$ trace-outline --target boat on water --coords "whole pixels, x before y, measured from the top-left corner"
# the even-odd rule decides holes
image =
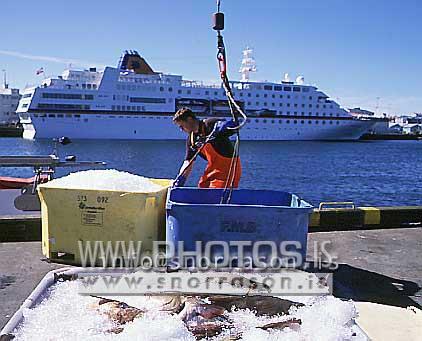
[[[59,76],[44,79],[39,86],[25,88],[17,110],[24,129],[23,137],[29,139],[67,136],[73,139],[185,139],[185,135],[173,126],[172,117],[177,109],[185,106],[190,107],[200,118],[217,117],[230,119],[230,112],[223,85],[206,85],[201,82],[185,80],[182,76],[155,72],[147,62],[135,51],[125,51],[116,67],[105,67],[103,71],[92,68],[85,70],[67,69]],[[305,84],[303,76],[291,81],[287,74],[281,82],[255,82],[250,80],[250,75],[256,68],[251,49],[246,49],[243,53],[243,58],[240,70],[242,77],[240,81],[230,81],[235,98],[248,117],[248,121],[241,133],[243,140],[356,140],[376,123],[372,119],[355,117],[315,86]]]
[[[28,178],[12,177],[0,176],[0,190],[11,189],[21,189],[25,187],[29,186],[35,183],[37,180],[35,176],[33,177]],[[45,175],[44,175],[39,179],[40,183],[46,182],[49,178]]]

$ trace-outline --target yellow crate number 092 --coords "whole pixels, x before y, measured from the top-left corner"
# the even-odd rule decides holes
[[[108,199],[110,198],[103,196],[98,196],[97,199],[97,203],[108,203]]]

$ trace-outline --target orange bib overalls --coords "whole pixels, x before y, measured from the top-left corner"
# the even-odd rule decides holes
[[[206,159],[208,163],[203,175],[201,177],[198,184],[198,187],[203,188],[225,188],[230,171],[230,165],[233,163],[231,175],[228,183],[226,187],[230,187],[231,183],[230,183],[233,178],[233,187],[236,188],[238,187],[241,175],[241,164],[239,156],[235,159],[222,156],[216,151],[210,143],[208,143],[202,148],[201,153]],[[236,169],[234,169],[234,163],[236,163]]]

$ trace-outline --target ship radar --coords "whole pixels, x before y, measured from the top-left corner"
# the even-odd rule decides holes
[[[304,76],[301,76],[301,75],[297,77],[296,80],[296,84],[301,85],[305,84],[304,83]]]

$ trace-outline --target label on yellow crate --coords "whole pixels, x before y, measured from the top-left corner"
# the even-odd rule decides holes
[[[102,211],[94,210],[83,210],[85,211],[81,211],[81,223],[84,225],[90,225],[103,226],[103,213]]]

